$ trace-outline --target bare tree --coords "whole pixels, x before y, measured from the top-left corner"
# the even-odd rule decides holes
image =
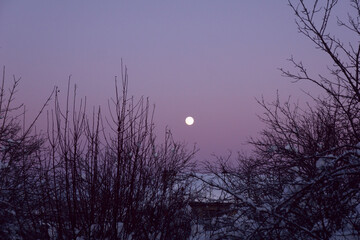
[[[41,227],[38,209],[41,205],[39,201],[39,191],[35,188],[42,179],[38,172],[42,170],[42,164],[38,161],[40,157],[42,148],[44,141],[42,136],[32,132],[35,123],[38,118],[51,98],[51,94],[29,127],[25,128],[25,106],[21,104],[16,105],[15,100],[15,96],[17,92],[20,79],[13,77],[13,82],[8,91],[6,91],[5,70],[4,66],[0,91],[0,206],[0,213],[1,217],[0,226],[0,237],[3,239],[24,238],[34,238],[41,237]]]
[[[359,192],[360,160],[359,117],[360,96],[359,92],[360,46],[359,40],[360,26],[360,2],[356,0],[349,1],[349,11],[346,20],[339,17],[334,19],[333,13],[339,1],[333,0],[308,2],[301,0],[288,2],[296,17],[296,21],[299,32],[313,42],[315,46],[330,58],[332,65],[328,66],[329,74],[312,76],[303,63],[290,59],[296,72],[280,69],[283,75],[295,81],[309,81],[324,90],[324,95],[320,97],[313,97],[315,103],[302,108],[288,100],[283,104],[278,96],[275,102],[269,104],[262,100],[258,101],[266,112],[261,119],[266,125],[259,138],[249,141],[256,148],[252,157],[239,156],[237,165],[229,165],[227,161],[218,161],[218,166],[209,169],[218,176],[219,181],[209,183],[233,196],[234,208],[238,210],[237,214],[227,217],[233,220],[232,228],[224,228],[221,234],[249,239],[322,239],[356,237],[360,236],[360,197]],[[354,35],[353,41],[345,43],[328,31],[330,23],[335,20],[338,27]],[[227,173],[221,176],[220,172]]]
[[[194,166],[192,159],[197,149],[186,149],[185,145],[174,141],[171,132],[167,129],[164,140],[159,141],[154,134],[153,111],[148,99],[141,98],[137,101],[127,95],[128,79],[126,68],[122,68],[121,88],[115,79],[115,97],[109,101],[110,118],[103,118],[100,109],[94,109],[91,117],[87,114],[86,99],[77,98],[76,85],[71,92],[70,77],[66,93],[65,108],[61,103],[58,89],[56,88],[29,127],[25,129],[23,105],[13,106],[19,79],[15,79],[9,93],[5,93],[5,71],[0,91],[0,239],[7,239],[181,239],[190,234],[190,214],[188,210],[188,203],[191,197],[189,189],[190,185],[187,175]],[[47,112],[48,124],[46,134],[32,134],[37,119],[54,95],[54,109]]]
[[[123,67],[121,79],[122,83],[121,90],[115,78],[115,97],[108,102],[110,113],[109,118],[102,118],[100,109],[93,111],[92,119],[88,119],[86,112],[86,101],[80,101],[77,106],[76,90],[71,97],[69,87],[65,109],[61,109],[57,94],[55,97],[55,109],[49,114],[48,143],[48,158],[51,163],[47,173],[49,184],[48,195],[51,205],[47,222],[51,227],[53,237],[60,239],[74,239],[81,236],[91,239],[128,239],[131,235],[131,239],[162,239],[175,238],[182,239],[190,230],[190,221],[187,210],[187,204],[189,197],[188,191],[189,185],[184,175],[192,169],[193,165],[192,158],[196,151],[195,149],[188,151],[183,144],[176,143],[173,139],[171,132],[167,131],[163,142],[158,144],[154,133],[153,112],[147,99],[142,98],[138,101],[127,95],[128,79],[127,70]]]

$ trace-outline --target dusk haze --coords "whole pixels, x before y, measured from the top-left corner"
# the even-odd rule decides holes
[[[151,104],[155,105],[155,123],[160,138],[167,126],[172,132],[175,139],[186,142],[190,148],[196,143],[199,151],[195,158],[200,161],[213,159],[212,155],[228,155],[230,150],[235,156],[237,151],[246,151],[250,148],[246,143],[251,136],[256,136],[262,126],[257,116],[262,114],[262,110],[255,100],[264,96],[267,101],[273,101],[277,91],[286,99],[290,94],[295,101],[304,96],[299,88],[309,91],[310,87],[299,84],[295,87],[289,79],[283,78],[278,68],[290,66],[286,60],[292,55],[307,62],[310,67],[324,69],[324,55],[314,50],[311,44],[298,34],[293,15],[284,1],[178,1],[174,2],[158,1],[54,1],[15,1],[1,0],[0,5],[0,65],[6,67],[7,78],[21,77],[18,100],[26,103],[29,120],[33,117],[54,87],[58,85],[63,98],[67,88],[68,78],[71,74],[71,83],[77,85],[79,97],[87,97],[89,111],[94,106],[107,106],[107,100],[114,96],[114,77],[120,76],[121,58],[128,69],[129,79],[129,93],[136,98],[149,97]],[[196,118],[196,124],[190,128],[183,123],[188,114]]]

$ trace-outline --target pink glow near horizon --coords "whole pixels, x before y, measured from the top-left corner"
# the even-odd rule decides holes
[[[277,89],[284,99],[293,94],[295,100],[303,98],[299,89],[312,90],[307,84],[294,85],[280,76],[279,67],[288,67],[287,59],[292,55],[314,69],[321,71],[325,70],[324,55],[320,52],[315,50],[311,43],[297,32],[293,14],[285,1],[141,1],[48,1],[44,0],[26,1],[2,0],[0,4],[0,66],[6,66],[8,80],[13,74],[22,78],[18,100],[25,102],[30,114],[38,110],[55,85],[65,92],[68,76],[72,74],[72,82],[78,84],[78,96],[87,96],[89,106],[106,105],[107,99],[114,95],[114,75],[120,75],[120,63],[122,58],[127,67],[129,75],[129,90],[131,95],[149,97],[151,102],[156,105],[155,122],[161,139],[166,126],[171,129],[176,140],[187,142],[189,149],[195,142],[200,149],[195,159],[201,160],[210,159],[212,154],[225,155],[230,151],[234,152],[248,149],[245,143],[250,136],[256,136],[262,126],[256,115],[263,112],[254,99],[263,96],[269,101],[275,98]],[[195,125],[186,127],[184,120],[189,115],[195,117]]]

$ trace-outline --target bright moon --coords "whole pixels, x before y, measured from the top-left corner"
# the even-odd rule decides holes
[[[190,126],[191,124],[192,126],[194,122],[194,118],[190,116],[185,119],[185,123]]]

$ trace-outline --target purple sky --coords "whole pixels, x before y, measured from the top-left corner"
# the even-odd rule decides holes
[[[13,74],[22,78],[18,100],[26,102],[29,115],[38,110],[55,85],[59,86],[65,93],[68,76],[72,74],[72,82],[78,85],[78,96],[87,96],[89,106],[106,104],[108,98],[114,95],[114,76],[120,74],[121,57],[129,70],[129,92],[136,97],[149,96],[151,103],[156,104],[155,121],[160,136],[166,125],[171,129],[176,139],[187,142],[189,147],[196,142],[200,150],[196,158],[200,160],[209,159],[211,154],[226,155],[230,149],[234,152],[249,149],[244,144],[250,136],[256,136],[262,126],[256,115],[263,113],[254,99],[263,96],[269,101],[275,98],[277,89],[284,100],[291,94],[295,100],[303,99],[299,89],[312,90],[307,84],[291,84],[289,80],[282,77],[278,67],[290,67],[286,60],[292,55],[317,70],[322,71],[326,66],[320,63],[326,59],[306,38],[298,34],[294,20],[294,16],[286,1],[240,1],[236,0],[220,1],[189,1],[96,1],[0,0],[0,66],[6,66],[8,80]],[[195,117],[195,124],[190,127],[185,125],[184,119],[189,115]]]

